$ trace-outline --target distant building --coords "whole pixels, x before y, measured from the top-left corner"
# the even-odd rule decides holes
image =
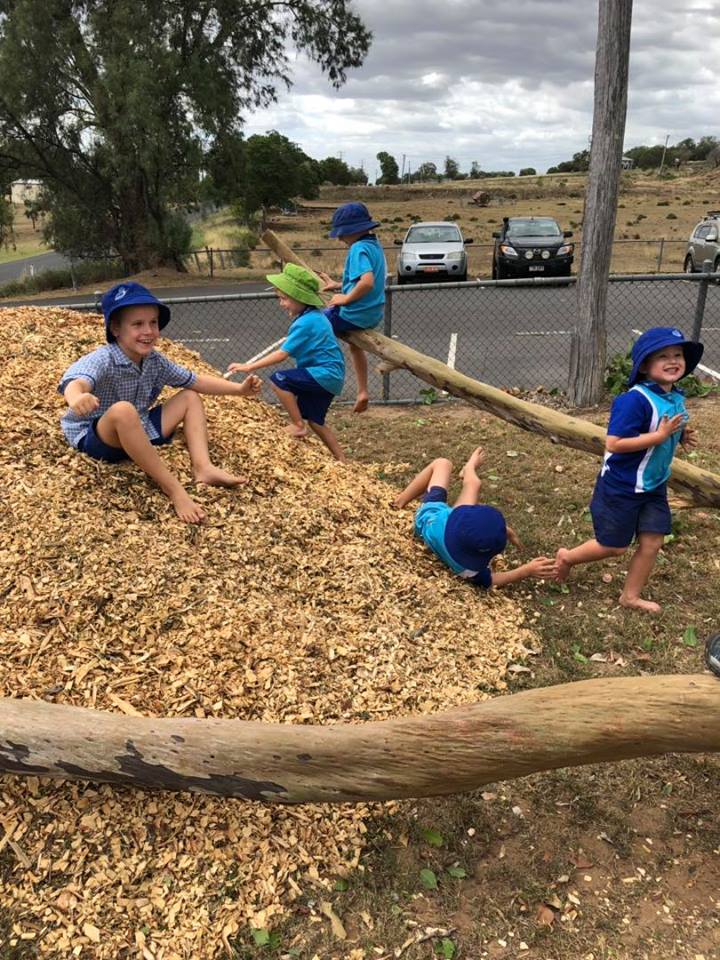
[[[12,203],[16,205],[23,205],[26,200],[34,201],[38,199],[42,186],[42,181],[38,180],[18,180],[11,183],[10,195]]]
[[[626,156],[623,156],[621,160],[621,165],[622,169],[626,170],[630,170],[634,168],[635,163],[634,159]]]

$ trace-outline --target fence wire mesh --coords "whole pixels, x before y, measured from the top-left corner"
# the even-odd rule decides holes
[[[532,390],[542,385],[546,390],[565,390],[568,379],[571,337],[577,312],[575,280],[569,279],[419,285],[387,288],[385,321],[379,331],[474,378],[498,387]],[[608,357],[626,352],[637,335],[652,326],[679,326],[688,337],[693,333],[705,342],[702,373],[720,373],[720,275],[612,277],[609,282],[606,314]],[[279,347],[286,335],[288,322],[272,291],[249,294],[167,299],[172,309],[172,323],[166,331],[171,338],[189,347],[220,372],[231,362],[254,360]],[[375,370],[376,358],[369,357],[369,389],[373,402],[419,402],[427,385],[405,371],[395,371],[385,381]],[[354,374],[348,357],[345,388],[339,400],[351,401],[355,390]],[[263,396],[272,401],[272,392],[265,386]]]

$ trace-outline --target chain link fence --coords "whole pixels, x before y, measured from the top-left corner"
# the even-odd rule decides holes
[[[568,382],[571,336],[576,320],[575,278],[404,285],[387,287],[385,320],[378,330],[427,355],[440,359],[464,374],[497,387],[565,391]],[[647,275],[610,277],[607,308],[608,357],[626,353],[636,336],[651,326],[676,326],[706,343],[701,374],[720,380],[720,275],[704,274],[688,275]],[[272,291],[260,293],[169,298],[173,319],[166,334],[196,352],[220,372],[231,362],[256,360],[280,346],[287,332],[288,321]],[[426,385],[402,369],[384,377],[375,371],[375,358],[370,357],[369,391],[374,402],[419,402]],[[354,398],[355,384],[351,364],[348,357],[345,389],[340,399],[348,401]],[[266,399],[274,399],[271,391],[264,387]],[[80,309],[95,309],[95,304],[86,304]]]

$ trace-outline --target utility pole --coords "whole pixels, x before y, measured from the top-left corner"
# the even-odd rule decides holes
[[[569,377],[569,395],[574,406],[588,406],[598,402],[603,392],[607,350],[606,317],[607,291],[618,195],[627,106],[628,69],[633,0],[599,0],[598,30],[595,73],[594,108],[590,162],[586,192],[581,263],[577,286],[577,322],[572,336]]]
[[[406,155],[404,153],[402,156],[402,164],[400,182],[402,183],[404,178],[404,174],[405,166]]]
[[[661,159],[661,163],[657,174],[661,174],[663,169],[669,138],[669,133],[666,136]]]

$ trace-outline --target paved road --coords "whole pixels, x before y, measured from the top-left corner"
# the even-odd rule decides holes
[[[33,271],[38,274],[44,270],[69,266],[69,261],[64,257],[54,252],[49,252],[40,255],[0,264],[0,285],[18,279],[22,274],[29,275]]]
[[[403,288],[392,292],[392,336],[425,353],[448,362],[450,358],[459,371],[497,386],[565,388],[567,378],[571,332],[575,315],[575,291],[573,286],[468,286],[460,288]],[[198,353],[219,370],[224,370],[229,362],[257,357],[283,341],[288,322],[266,284],[256,283],[213,288],[214,296],[236,294],[241,288],[245,296],[237,300],[209,300],[173,304],[173,320],[166,332]],[[699,288],[696,282],[680,281],[615,282],[610,285],[607,314],[609,355],[626,351],[638,331],[657,325],[677,325],[690,335]],[[703,363],[720,372],[720,286],[709,286],[702,337],[707,348]],[[391,375],[391,399],[415,399],[423,385],[402,370]],[[169,299],[209,296],[208,287],[158,290],[158,294]],[[381,379],[372,372],[370,385],[373,396],[381,397]],[[349,398],[354,390],[354,379],[350,371],[344,398]],[[76,300],[88,303],[87,297]]]

